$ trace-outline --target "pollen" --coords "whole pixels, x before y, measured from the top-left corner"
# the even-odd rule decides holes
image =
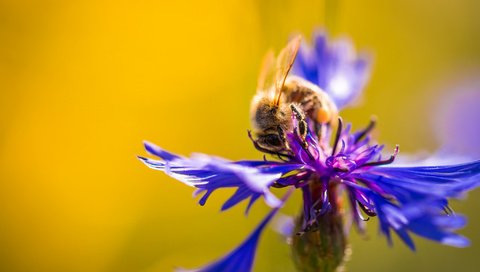
[[[331,114],[325,109],[324,108],[320,108],[317,113],[317,121],[320,123],[324,124],[329,122],[331,118]]]

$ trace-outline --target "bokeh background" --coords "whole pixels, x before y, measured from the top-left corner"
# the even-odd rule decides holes
[[[308,38],[315,27],[326,27],[334,37],[347,35],[361,48],[371,53],[375,60],[372,77],[359,106],[347,110],[342,114],[357,127],[364,125],[373,113],[379,118],[378,137],[390,147],[399,142],[403,153],[433,153],[445,145],[444,140],[465,144],[461,133],[437,132],[444,122],[437,116],[452,116],[448,103],[463,109],[461,101],[468,101],[474,109],[480,102],[477,89],[480,63],[480,2],[473,0],[446,1],[378,0],[356,1],[222,1],[218,0],[190,1],[36,1],[0,0],[0,271],[171,271],[175,266],[198,267],[225,253],[239,243],[269,210],[261,200],[256,204],[248,218],[244,218],[242,205],[222,214],[218,208],[233,191],[218,191],[203,208],[191,197],[192,189],[145,167],[134,156],[144,153],[141,141],[147,139],[177,153],[205,152],[233,159],[258,159],[261,155],[253,149],[246,135],[249,124],[249,102],[254,92],[260,59],[268,48],[281,49],[292,32],[301,32]],[[413,254],[396,239],[394,248],[388,247],[384,238],[378,237],[377,220],[369,221],[369,234],[366,240],[352,232],[353,255],[348,265],[349,271],[478,271],[480,248],[480,191],[470,193],[468,201],[453,202],[453,208],[471,218],[468,227],[460,232],[471,238],[472,246],[465,249],[452,248],[417,239],[418,250]],[[256,271],[293,271],[288,248],[277,234],[270,230],[263,236],[257,258]],[[293,215],[300,207],[300,197],[296,195],[284,210]],[[478,115],[473,113],[464,122],[478,128]],[[473,97],[454,100],[461,89]]]

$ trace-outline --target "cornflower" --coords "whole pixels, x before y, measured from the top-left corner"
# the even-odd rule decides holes
[[[382,234],[392,243],[391,233],[395,232],[410,249],[415,250],[412,234],[450,246],[465,247],[470,243],[466,238],[453,232],[466,224],[465,217],[452,213],[447,201],[452,198],[459,198],[480,184],[480,161],[453,165],[431,166],[398,166],[393,163],[399,151],[398,144],[389,156],[382,155],[383,145],[373,143],[371,133],[375,125],[374,119],[363,129],[351,132],[351,124],[345,125],[340,117],[336,131],[330,126],[322,137],[312,133],[313,121],[292,113],[293,130],[286,132],[285,138],[289,153],[278,156],[279,160],[231,161],[222,158],[201,154],[184,157],[169,152],[149,142],[145,142],[146,151],[159,159],[139,157],[141,161],[154,170],[159,170],[189,186],[196,188],[194,196],[201,196],[198,203],[203,206],[215,190],[225,188],[236,188],[235,192],[221,207],[222,212],[244,201],[248,201],[246,213],[258,199],[262,198],[272,209],[247,238],[236,248],[212,263],[193,271],[252,271],[256,250],[261,233],[295,190],[301,191],[304,200],[301,214],[297,217],[292,234],[292,255],[297,268],[302,271],[333,271],[344,263],[347,245],[344,223],[348,218],[360,232],[364,232],[366,220],[376,216]],[[352,102],[359,94],[368,76],[368,60],[351,55],[350,45],[344,42],[328,44],[325,35],[321,33],[316,36],[313,49],[305,45],[300,50],[293,72],[319,86],[331,96],[340,108]],[[282,198],[276,197],[271,190],[289,188]],[[299,124],[304,121],[308,124],[306,134],[299,133]],[[345,198],[350,208],[347,214],[342,204]]]

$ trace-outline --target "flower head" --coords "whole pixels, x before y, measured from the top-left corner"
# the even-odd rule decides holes
[[[464,217],[443,212],[448,209],[447,199],[458,197],[480,184],[480,161],[460,165],[419,167],[396,167],[392,164],[398,151],[398,146],[392,155],[384,159],[381,154],[383,146],[371,143],[370,131],[373,127],[373,122],[365,129],[352,133],[348,124],[344,129],[341,121],[338,130],[334,137],[333,145],[327,145],[325,140],[321,141],[309,131],[305,137],[300,136],[297,129],[287,134],[287,139],[292,155],[284,161],[241,161],[233,162],[205,155],[195,155],[189,158],[174,155],[146,141],[146,150],[163,160],[156,160],[140,157],[145,164],[153,169],[160,170],[188,185],[197,188],[195,195],[204,193],[199,202],[202,206],[212,192],[219,188],[234,187],[238,189],[222,206],[223,211],[249,198],[248,210],[260,196],[274,209],[247,240],[225,257],[215,266],[211,265],[200,271],[249,271],[244,267],[250,267],[260,233],[276,211],[282,206],[287,197],[280,200],[271,193],[271,188],[291,187],[300,189],[303,194],[303,219],[301,232],[308,232],[315,229],[328,213],[335,213],[339,211],[340,192],[344,191],[350,203],[353,220],[360,230],[364,230],[365,216],[378,217],[381,231],[391,241],[391,229],[411,248],[415,249],[410,233],[448,245],[462,247],[468,245],[468,240],[452,231],[465,225]],[[241,270],[222,270],[217,267],[226,267],[228,260],[242,261]]]
[[[480,185],[480,161],[453,165],[431,166],[398,166],[393,163],[399,150],[398,146],[387,156],[382,154],[383,146],[374,143],[371,134],[376,122],[372,121],[365,129],[352,132],[350,124],[344,126],[341,118],[336,128],[331,124],[321,124],[325,129],[317,130],[314,121],[296,112],[291,115],[293,128],[285,132],[284,139],[287,149],[277,155],[280,160],[239,161],[235,162],[202,154],[195,154],[190,157],[177,156],[145,141],[145,149],[157,159],[138,157],[148,167],[161,171],[189,186],[196,188],[195,196],[201,195],[199,202],[203,206],[215,190],[225,188],[236,188],[235,193],[225,201],[220,210],[226,210],[248,199],[247,212],[259,198],[263,198],[266,204],[273,208],[248,238],[229,253],[211,264],[193,271],[251,271],[259,238],[268,223],[287,200],[292,190],[299,189],[303,196],[302,213],[297,217],[292,245],[294,259],[299,269],[317,271],[319,267],[337,268],[343,261],[347,242],[343,229],[343,198],[349,202],[351,220],[360,232],[364,231],[366,221],[371,217],[377,218],[382,232],[391,244],[391,231],[396,233],[410,249],[415,249],[411,233],[444,244],[459,247],[468,246],[468,240],[453,231],[466,225],[465,217],[451,213],[448,203],[449,198],[460,198],[468,191]],[[316,84],[330,96],[340,108],[352,102],[359,94],[368,78],[369,62],[365,57],[357,57],[348,42],[342,41],[327,43],[325,33],[315,35],[314,47],[302,46],[293,67],[293,73]],[[277,198],[271,190],[290,188],[283,198]],[[311,131],[318,131],[318,135]]]

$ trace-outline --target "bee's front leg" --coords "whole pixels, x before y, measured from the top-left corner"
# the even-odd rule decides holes
[[[297,130],[298,134],[301,138],[304,145],[307,146],[306,139],[306,138],[308,131],[308,125],[306,121],[305,116],[294,104],[291,104],[290,106],[292,111],[294,114],[298,122],[298,125]]]

